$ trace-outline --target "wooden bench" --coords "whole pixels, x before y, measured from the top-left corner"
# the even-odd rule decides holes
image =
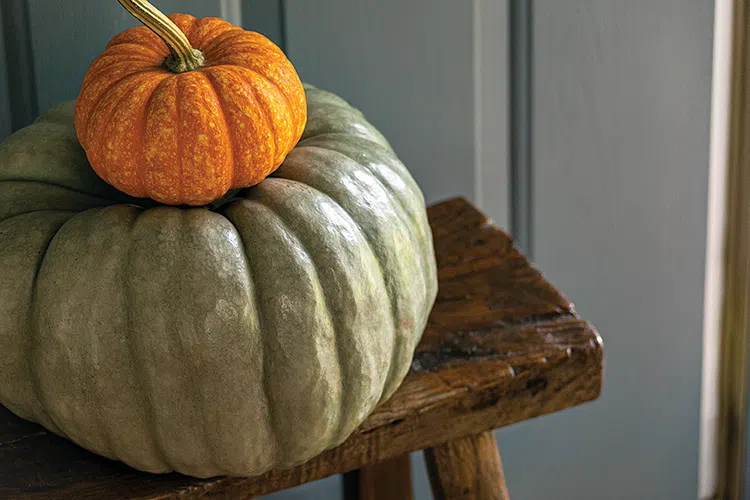
[[[131,498],[146,499],[251,498],[344,472],[346,498],[398,500],[411,497],[408,453],[424,449],[435,499],[506,499],[508,495],[492,430],[596,399],[601,391],[603,355],[601,338],[588,323],[578,318],[571,304],[519,252],[508,237],[464,199],[454,199],[429,208],[439,268],[440,293],[407,378],[394,397],[379,407],[345,443],[292,470],[274,471],[255,478],[220,478],[198,480],[174,474],[158,476],[142,473],[90,453],[32,423],[21,420],[0,406],[0,498],[27,499],[92,499]]]

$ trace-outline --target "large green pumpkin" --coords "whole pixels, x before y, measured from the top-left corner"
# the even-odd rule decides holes
[[[19,416],[32,420],[92,451],[149,472],[177,471],[194,476],[249,475],[298,464],[341,442],[403,381],[436,295],[436,267],[423,196],[382,135],[361,114],[335,95],[308,86],[309,123],[302,140],[277,172],[257,186],[234,194],[209,208],[164,207],[127,197],[97,179],[75,137],[71,103],[59,106],[0,145],[0,402]]]

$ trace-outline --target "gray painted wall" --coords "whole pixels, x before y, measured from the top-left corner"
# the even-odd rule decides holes
[[[475,185],[473,26],[471,3],[452,0],[378,0],[317,0],[286,2],[287,52],[303,78],[313,84],[335,92],[359,107],[374,124],[381,129],[432,201],[459,194],[473,198]]]
[[[702,0],[571,0],[534,2],[533,238],[536,262],[566,294],[576,300],[579,312],[596,325],[604,337],[606,364],[603,397],[594,404],[499,431],[498,436],[513,500],[543,499],[696,499],[697,485],[704,262],[706,228],[713,3]]]
[[[370,120],[382,130],[424,191],[429,202],[456,196],[464,196],[476,202],[502,227],[508,227],[509,200],[508,183],[508,84],[507,79],[508,57],[507,2],[499,0],[475,0],[471,2],[457,2],[453,0],[378,0],[316,0],[309,2],[284,1],[286,50],[304,80],[339,94],[361,109]]]
[[[256,31],[261,33],[283,48],[285,43],[284,38],[283,11],[283,6],[281,0],[244,0],[242,3],[242,26],[246,29]]]

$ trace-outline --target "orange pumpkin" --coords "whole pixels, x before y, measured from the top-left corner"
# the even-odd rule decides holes
[[[118,189],[134,197],[148,197],[166,204],[205,205],[221,197],[230,189],[248,187],[260,182],[277,168],[300,139],[307,121],[306,93],[294,67],[279,48],[262,35],[244,30],[218,18],[197,18],[179,14],[165,16],[145,0],[118,0],[128,11],[146,25],[126,30],[115,37],[88,70],[76,103],[75,114],[76,133],[92,167],[101,178]]]

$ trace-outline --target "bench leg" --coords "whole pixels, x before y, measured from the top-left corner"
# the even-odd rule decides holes
[[[436,447],[425,450],[425,457],[435,500],[456,500],[460,499],[471,500],[509,500],[499,452],[492,430],[477,435],[455,440]]]
[[[361,469],[344,474],[344,500],[412,500],[411,469],[409,454],[375,464],[366,466]]]

